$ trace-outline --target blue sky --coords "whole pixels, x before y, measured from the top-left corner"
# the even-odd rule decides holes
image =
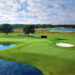
[[[5,23],[16,24],[14,23],[21,24],[75,24],[75,0],[0,0],[0,23],[3,24],[1,23]]]

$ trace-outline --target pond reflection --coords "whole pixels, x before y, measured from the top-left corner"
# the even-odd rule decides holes
[[[43,75],[42,72],[38,69],[32,66],[25,64],[14,62],[7,61],[3,60],[0,60],[0,75]]]

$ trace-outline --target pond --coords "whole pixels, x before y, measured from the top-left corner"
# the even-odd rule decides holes
[[[49,29],[51,30],[47,30],[50,32],[75,32],[75,29]]]
[[[0,44],[0,50],[3,50],[9,48],[16,46],[16,44]]]
[[[14,62],[7,61],[3,60],[0,60],[0,75],[43,75],[42,72],[38,69],[32,66],[25,64]]]

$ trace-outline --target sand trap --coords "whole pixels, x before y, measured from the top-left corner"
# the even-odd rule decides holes
[[[73,47],[75,45],[64,43],[56,43],[57,46],[66,47]]]

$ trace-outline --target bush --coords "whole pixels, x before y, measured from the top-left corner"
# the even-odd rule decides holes
[[[47,36],[46,35],[42,35],[41,38],[47,38]]]

